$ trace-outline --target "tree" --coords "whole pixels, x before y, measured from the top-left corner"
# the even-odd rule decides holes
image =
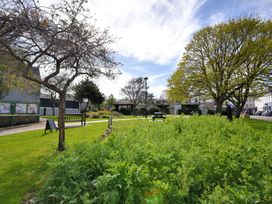
[[[188,98],[189,98],[189,94],[187,92],[188,90],[187,81],[184,74],[184,70],[181,64],[180,64],[178,69],[172,74],[168,80],[167,91],[167,97],[170,101],[182,103]]]
[[[232,97],[234,93],[243,89],[251,88],[259,80],[261,76],[266,74],[271,67],[271,38],[272,30],[271,21],[265,21],[255,18],[240,18],[242,19],[231,20],[227,23],[223,23],[216,25],[206,27],[195,33],[190,43],[186,46],[185,53],[179,65],[178,70],[183,73],[180,78],[183,85],[186,80],[186,86],[180,87],[182,91],[180,95],[186,93],[190,96],[202,95],[211,97],[215,100],[217,112],[221,112],[224,101]],[[245,94],[244,101],[247,97]]]
[[[54,91],[59,95],[59,139],[58,150],[62,152],[65,148],[64,144],[65,136],[65,124],[64,120],[65,108],[65,100],[68,88],[77,77],[84,75],[91,78],[103,75],[110,77],[115,77],[117,73],[115,68],[118,64],[113,59],[113,51],[108,47],[113,41],[112,37],[108,34],[108,30],[99,31],[95,26],[88,24],[88,15],[84,8],[85,0],[74,0],[70,2],[66,1],[48,8],[39,6],[35,0],[0,0],[0,51],[8,54],[24,64],[23,68],[19,70],[24,78],[37,83]],[[38,78],[31,74],[30,70],[35,68],[40,69],[42,78]],[[61,79],[61,83],[57,83],[58,80],[53,80],[56,78]]]
[[[144,79],[143,77],[139,77],[137,78],[133,78],[129,81],[125,87],[121,89],[121,93],[128,98],[129,101],[133,103],[134,107],[136,107],[140,102],[144,100],[143,98],[144,94],[143,95],[144,87]]]
[[[57,93],[54,91],[45,87],[42,87],[42,88],[44,92],[49,94],[50,95],[50,99],[51,103],[52,111],[53,116],[55,116],[55,105],[57,101]]]
[[[113,106],[116,101],[116,100],[112,94],[110,95],[109,96],[106,101],[106,105],[108,105],[111,110]]]
[[[75,99],[82,103],[84,98],[88,99],[87,105],[86,106],[85,111],[89,108],[90,102],[93,104],[99,105],[102,104],[105,99],[104,95],[102,94],[96,84],[95,84],[91,81],[88,79],[82,81],[73,88],[75,93]]]
[[[24,65],[18,61],[11,56],[10,56],[5,53],[1,53],[0,51],[0,99],[1,99],[8,95],[10,91],[11,90],[16,89],[21,90],[25,89],[24,90],[28,88],[28,84],[30,86],[34,84],[35,83],[28,83],[26,79],[23,78],[17,70],[21,68]]]

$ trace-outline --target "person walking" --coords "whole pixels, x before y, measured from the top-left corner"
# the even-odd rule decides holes
[[[232,121],[233,120],[232,109],[231,105],[227,102],[226,103],[226,114],[229,121]]]

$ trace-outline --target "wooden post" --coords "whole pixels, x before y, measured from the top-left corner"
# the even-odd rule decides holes
[[[109,116],[108,123],[108,128],[112,128],[112,116]]]

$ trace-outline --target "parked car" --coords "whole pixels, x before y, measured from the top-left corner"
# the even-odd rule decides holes
[[[272,111],[264,111],[262,114],[262,116],[272,116]]]
[[[258,115],[261,116],[263,112],[264,111],[257,111],[257,113],[256,111],[254,115]]]

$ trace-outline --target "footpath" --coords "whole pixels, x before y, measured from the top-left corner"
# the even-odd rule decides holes
[[[268,116],[260,116],[250,115],[250,118],[255,119],[261,120],[268,121],[272,122],[272,117]]]
[[[24,132],[29,131],[45,129],[46,123],[46,119],[41,118],[41,120],[39,123],[35,123],[22,125],[12,126],[8,127],[0,128],[0,136],[4,136],[12,134]],[[70,122],[65,124],[66,128],[81,127],[80,122]],[[86,121],[86,125],[91,125],[89,124],[108,122],[108,120],[98,120],[96,121]],[[113,123],[115,121],[132,120],[138,119],[140,118],[127,118],[125,119],[113,119]],[[57,121],[56,124],[57,126]]]

